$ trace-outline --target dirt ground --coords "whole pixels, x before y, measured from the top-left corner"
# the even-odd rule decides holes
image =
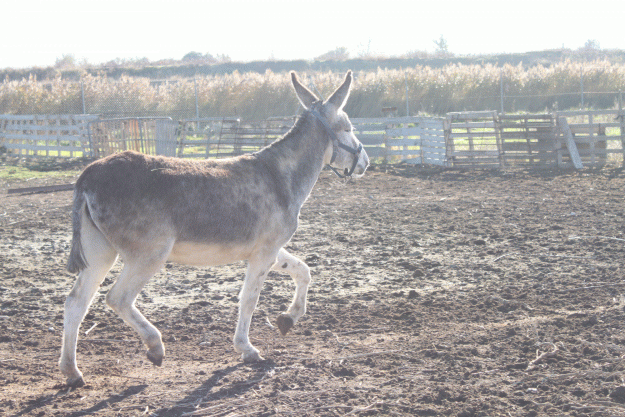
[[[77,359],[87,385],[76,389],[67,388],[58,367],[64,300],[75,278],[64,270],[70,241],[70,192],[6,197],[6,189],[25,184],[5,181],[0,188],[0,416],[161,416],[316,415],[507,416],[625,416],[625,282],[624,278],[625,224],[625,171],[618,169],[576,171],[444,171],[378,166],[362,179],[345,183],[324,172],[302,211],[300,228],[287,248],[307,262],[313,275],[307,314],[285,338],[275,328],[275,318],[289,304],[294,287],[289,277],[272,272],[266,283],[252,325],[251,338],[267,360],[253,365],[243,364],[231,345],[237,311],[237,297],[244,272],[243,263],[217,268],[194,268],[170,264],[142,291],[136,304],[162,332],[167,352],[162,368],[151,365],[137,336],[105,305],[104,295],[120,270],[120,262],[110,272],[81,327]],[[28,185],[64,182],[58,179],[30,181]]]

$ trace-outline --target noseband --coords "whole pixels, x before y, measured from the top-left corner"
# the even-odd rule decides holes
[[[311,107],[310,112],[316,119],[320,121],[333,140],[333,151],[330,164],[326,165],[340,178],[351,177],[358,162],[359,156],[363,148],[362,143],[359,143],[358,149],[344,144],[339,141],[337,136],[328,123],[321,115],[318,109],[322,102],[315,102]],[[351,169],[345,168],[343,175],[335,168],[330,165],[335,161],[339,147],[354,155]]]

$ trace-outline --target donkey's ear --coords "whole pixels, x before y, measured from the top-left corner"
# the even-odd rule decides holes
[[[331,96],[326,102],[337,106],[338,110],[341,110],[344,106],[349,96],[351,85],[353,79],[351,70],[346,73],[345,79],[343,83]]]
[[[306,110],[310,109],[313,103],[319,100],[308,88],[301,84],[296,74],[292,70],[291,75],[291,79],[296,93],[298,98],[302,105]]]

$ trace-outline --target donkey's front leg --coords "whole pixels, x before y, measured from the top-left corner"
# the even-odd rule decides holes
[[[283,248],[278,252],[277,262],[273,265],[273,270],[287,272],[295,282],[296,288],[292,303],[286,312],[279,315],[277,319],[277,325],[284,336],[297,322],[306,311],[306,300],[308,288],[311,278],[310,269],[303,261],[292,255]]]
[[[240,301],[238,322],[234,338],[234,346],[236,351],[242,353],[242,358],[244,362],[254,362],[263,360],[258,350],[249,342],[249,329],[253,313],[256,307],[262,286],[267,275],[276,260],[275,254],[272,256],[264,256],[249,260],[246,274],[243,286],[239,296]]]

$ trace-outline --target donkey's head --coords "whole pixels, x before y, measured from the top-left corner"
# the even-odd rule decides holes
[[[339,172],[343,172],[345,176],[362,177],[369,164],[369,158],[361,143],[354,134],[352,125],[347,115],[343,110],[349,96],[352,80],[352,72],[348,71],[342,84],[324,103],[313,93],[301,83],[295,73],[291,71],[291,77],[297,96],[304,108],[314,116],[324,132],[331,140],[326,151],[324,163],[329,165],[340,176]]]

